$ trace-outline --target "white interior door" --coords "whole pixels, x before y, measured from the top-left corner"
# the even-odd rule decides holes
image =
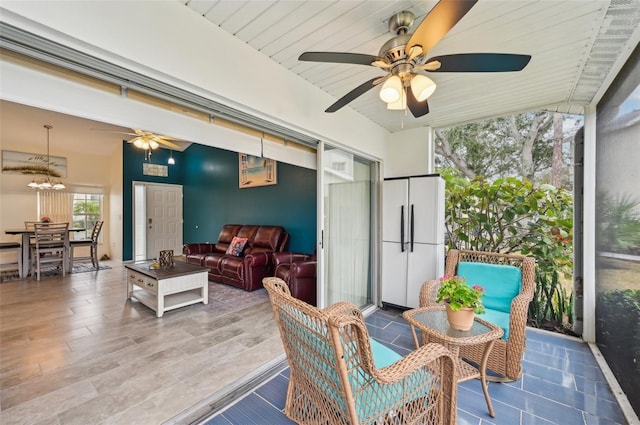
[[[151,184],[147,185],[146,196],[146,204],[147,254],[148,258],[158,258],[160,250],[173,250],[176,255],[182,252],[183,239],[182,228],[182,186],[178,185],[169,185]]]
[[[134,182],[134,261],[140,261],[159,257],[160,250],[173,250],[175,255],[181,255],[183,242],[183,206],[182,185],[158,184],[143,182]]]

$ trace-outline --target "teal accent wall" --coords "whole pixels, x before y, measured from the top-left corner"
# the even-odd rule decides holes
[[[182,159],[183,153],[175,150],[172,154],[177,164],[170,165],[166,164],[172,152],[164,148],[153,151],[150,161],[145,161],[145,156],[144,151],[137,148],[127,142],[123,142],[123,260],[133,260],[133,189],[132,181],[140,181],[158,183],[183,185],[184,168]],[[143,163],[148,162],[155,164],[160,164],[168,166],[168,177],[148,176],[143,174]]]
[[[282,225],[289,234],[289,243],[286,249],[297,252],[314,253],[316,240],[316,171],[279,162],[277,166],[278,183],[274,185],[239,189],[238,153],[197,144],[193,144],[183,152],[172,152],[177,164],[169,166],[169,177],[146,176],[141,173],[144,160],[144,152],[124,142],[123,150],[123,260],[133,259],[132,181],[145,181],[158,183],[179,184],[183,185],[183,243],[215,242],[223,224]],[[164,148],[153,152],[151,163],[166,164],[170,152]]]
[[[277,167],[277,184],[273,185],[239,189],[239,178],[238,153],[199,145],[191,145],[184,153],[185,168],[184,191],[184,243],[207,242],[215,242],[222,226],[226,224],[282,225],[290,235],[287,250],[298,252],[313,253],[315,248],[316,234],[316,171],[278,162]]]

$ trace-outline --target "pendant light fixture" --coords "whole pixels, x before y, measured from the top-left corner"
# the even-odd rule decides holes
[[[46,178],[42,179],[38,181],[34,180],[26,186],[30,187],[34,189],[45,190],[62,190],[67,187],[59,180],[55,181],[51,179],[50,158],[50,152],[49,148],[50,144],[50,130],[52,129],[52,125],[46,124],[44,126],[47,132],[47,146],[46,167],[47,165],[46,174]]]

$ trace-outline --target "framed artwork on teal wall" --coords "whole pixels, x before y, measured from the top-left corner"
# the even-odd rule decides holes
[[[275,160],[262,157],[258,157],[243,153],[239,153],[239,188],[245,188],[278,184],[277,183],[277,163]]]

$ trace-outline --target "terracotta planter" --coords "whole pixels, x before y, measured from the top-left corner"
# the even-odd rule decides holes
[[[470,330],[472,326],[474,321],[475,313],[473,308],[463,308],[457,311],[453,311],[447,303],[446,308],[447,318],[451,327],[457,330],[466,331]]]

